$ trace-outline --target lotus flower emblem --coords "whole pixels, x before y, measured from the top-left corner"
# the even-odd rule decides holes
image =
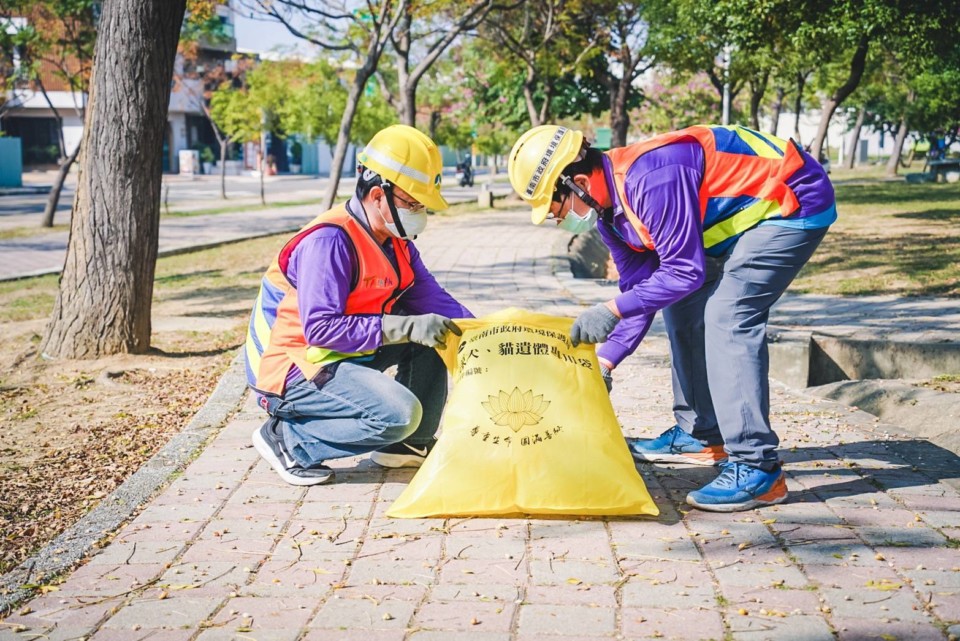
[[[509,394],[505,391],[501,390],[498,395],[490,395],[486,401],[480,403],[490,415],[496,425],[509,427],[512,431],[517,432],[526,425],[535,425],[541,421],[544,413],[550,405],[550,401],[544,401],[542,395],[534,395],[531,389],[522,393],[517,386]]]

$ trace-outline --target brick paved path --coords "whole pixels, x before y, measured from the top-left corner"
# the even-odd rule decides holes
[[[956,638],[960,631],[960,466],[955,455],[920,441],[894,440],[895,427],[878,423],[871,415],[773,386],[773,419],[782,439],[792,498],[787,504],[759,511],[720,516],[688,509],[681,503],[687,491],[708,481],[715,471],[681,466],[645,466],[640,470],[663,513],[656,519],[514,519],[388,520],[383,514],[411,477],[411,471],[383,471],[364,458],[336,462],[337,484],[304,489],[284,485],[248,444],[263,415],[249,399],[214,441],[105,548],[53,590],[37,598],[0,625],[0,639],[202,641],[228,640],[285,641],[491,641],[556,639],[913,640]],[[539,311],[568,314],[611,295],[612,289],[555,275],[561,232],[530,227],[523,215],[500,214],[434,220],[419,246],[442,282],[479,314],[518,304]],[[612,398],[627,435],[653,435],[671,424],[668,356],[665,338],[657,330],[617,372]]]

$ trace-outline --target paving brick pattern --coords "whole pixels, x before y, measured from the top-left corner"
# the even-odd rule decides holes
[[[200,456],[87,563],[0,623],[0,640],[303,641],[522,641],[538,639],[676,639],[781,640],[956,639],[960,631],[960,466],[956,457],[927,443],[890,437],[897,430],[865,413],[773,385],[772,419],[781,437],[792,499],[778,507],[729,515],[692,511],[682,503],[686,493],[711,479],[713,469],[644,465],[639,470],[663,513],[657,518],[519,518],[391,520],[383,513],[413,475],[411,471],[383,471],[364,457],[336,461],[337,484],[311,488],[285,486],[249,445],[249,436],[263,418],[250,399]],[[530,226],[522,213],[499,213],[434,220],[419,246],[440,280],[479,315],[513,305],[568,316],[613,294],[613,287],[574,281],[557,270],[563,234]],[[656,330],[616,373],[612,399],[626,435],[653,435],[671,424],[667,340]]]

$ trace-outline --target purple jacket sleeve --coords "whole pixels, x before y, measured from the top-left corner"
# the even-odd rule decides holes
[[[430,313],[435,313],[451,318],[474,318],[473,314],[444,289],[439,284],[423,262],[418,250],[413,243],[408,243],[412,266],[415,279],[414,283],[401,297],[398,303],[399,311],[412,315]]]
[[[694,143],[678,143],[655,150],[641,157],[627,172],[625,192],[632,209],[649,231],[655,250],[637,252],[620,237],[626,232],[636,245],[639,241],[620,212],[615,218],[613,227],[601,224],[599,229],[619,271],[621,294],[614,300],[624,319],[597,350],[598,356],[616,365],[635,350],[649,329],[656,312],[691,293],[702,285],[705,271],[699,208],[699,188],[702,175],[702,150]]]
[[[350,353],[377,349],[382,343],[381,315],[344,315],[355,266],[355,257],[345,232],[335,227],[324,227],[302,240],[292,253],[287,274],[290,281],[297,289],[300,315],[307,344]]]

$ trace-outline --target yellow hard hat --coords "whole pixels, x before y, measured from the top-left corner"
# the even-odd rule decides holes
[[[529,130],[520,137],[511,150],[508,162],[508,175],[513,188],[521,198],[532,206],[531,219],[534,224],[542,224],[548,213],[556,184],[564,168],[576,160],[581,150],[583,139],[582,132],[554,125],[542,125]]]
[[[358,156],[358,163],[375,172],[384,180],[398,186],[423,205],[433,210],[445,210],[449,205],[441,195],[440,190],[442,170],[442,159],[439,149],[432,139],[415,128],[405,125],[392,125],[377,132]]]

